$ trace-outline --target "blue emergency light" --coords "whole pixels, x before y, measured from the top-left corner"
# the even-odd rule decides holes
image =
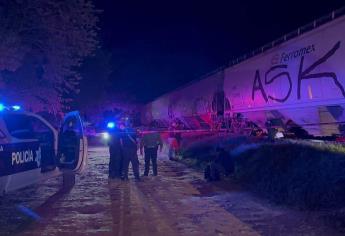
[[[21,109],[22,108],[18,105],[13,105],[12,108],[14,111],[17,111]]]
[[[111,129],[115,128],[116,125],[115,122],[108,122],[107,124],[107,128]]]
[[[21,108],[21,106],[17,105],[10,106],[6,106],[2,103],[0,103],[0,112],[2,112],[6,110],[11,111],[19,111]]]

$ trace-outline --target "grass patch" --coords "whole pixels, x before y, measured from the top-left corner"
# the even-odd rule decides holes
[[[248,186],[255,191],[277,203],[296,206],[300,208],[313,209],[340,207],[345,207],[345,156],[342,148],[335,145],[323,146],[284,143],[282,144],[270,145],[266,144],[261,146],[256,149],[252,149],[244,152],[235,158],[235,178],[240,182]]]
[[[234,179],[243,186],[276,203],[293,206],[299,208],[313,210],[345,207],[345,147],[341,145],[326,143],[315,143],[308,141],[303,141],[289,140],[276,143],[259,143],[255,141],[242,138],[239,140],[229,138],[220,142],[207,140],[206,142],[201,141],[194,143],[184,150],[183,155],[183,162],[190,166],[197,167],[197,169],[201,169],[215,157],[215,147],[220,144],[230,153],[235,162],[235,166]]]

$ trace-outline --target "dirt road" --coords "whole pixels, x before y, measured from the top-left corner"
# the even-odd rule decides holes
[[[89,165],[87,170],[77,178],[76,185],[68,192],[61,192],[61,179],[53,179],[35,189],[31,187],[15,193],[10,194],[1,200],[0,211],[0,235],[12,234],[25,235],[159,235],[167,236],[172,235],[330,235],[337,235],[322,220],[322,216],[318,214],[308,214],[272,206],[228,184],[223,187],[224,183],[212,184],[204,182],[201,174],[185,167],[181,164],[162,159],[159,162],[159,177],[148,176],[141,182],[113,180],[109,181],[107,175],[108,151],[104,148],[90,148],[89,153]]]

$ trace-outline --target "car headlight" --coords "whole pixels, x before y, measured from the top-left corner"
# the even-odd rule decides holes
[[[108,132],[104,132],[103,134],[102,132],[102,139],[105,140],[109,140],[110,138],[110,134]]]

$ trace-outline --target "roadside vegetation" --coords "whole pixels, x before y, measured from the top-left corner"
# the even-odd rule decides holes
[[[303,209],[313,210],[345,207],[345,147],[339,144],[306,141],[286,140],[273,143],[251,139],[245,137],[235,138],[225,138],[223,137],[220,142],[218,138],[200,140],[186,146],[183,152],[183,162],[191,166],[196,167],[202,170],[216,155],[215,150],[216,146],[221,146],[230,154],[230,158],[234,158],[235,168],[231,178],[244,187],[253,191],[259,195],[266,198],[275,203],[287,205]]]

